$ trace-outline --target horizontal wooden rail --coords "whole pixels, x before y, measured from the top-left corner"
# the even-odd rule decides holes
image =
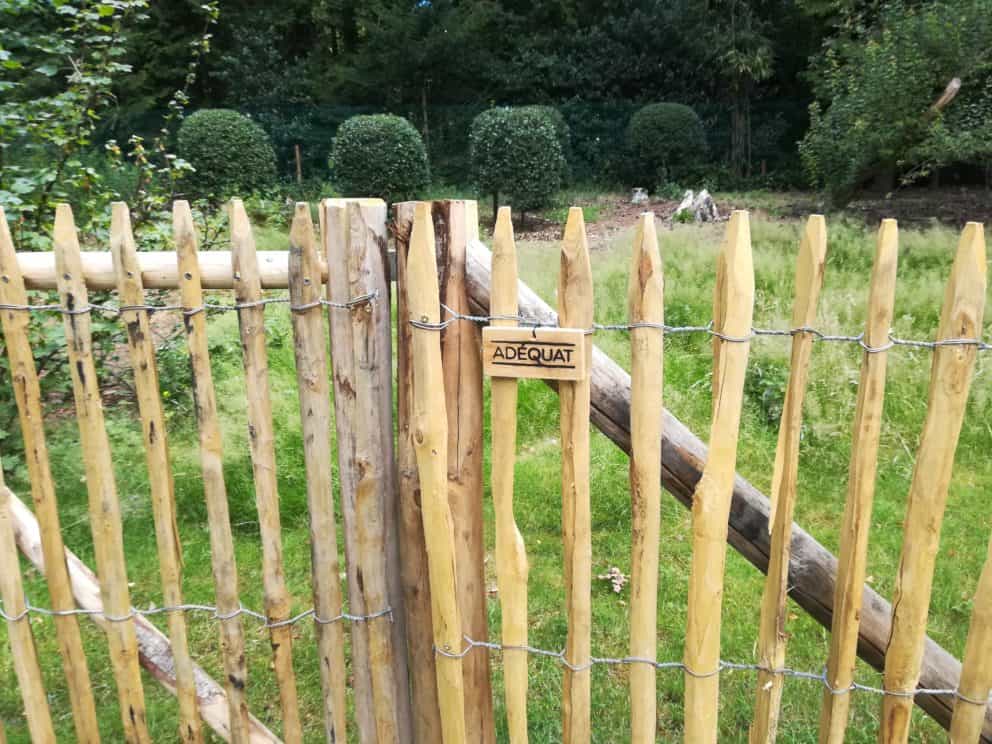
[[[142,283],[145,289],[178,289],[179,275],[175,251],[138,252]],[[27,289],[57,289],[54,253],[17,253],[18,262]],[[234,289],[231,251],[202,251],[198,253],[203,289]],[[81,256],[84,282],[89,290],[117,290],[117,279],[110,252],[82,251]],[[288,289],[288,251],[257,251],[258,267],[262,289]],[[327,280],[326,263],[322,268],[322,282]]]
[[[793,523],[788,577],[789,595],[826,628],[830,628],[833,612],[833,599],[837,573],[837,557],[797,525]],[[626,453],[631,451],[630,418],[631,382],[629,374],[598,348],[594,346],[591,373],[591,419],[596,426]],[[771,549],[768,522],[770,506],[768,497],[738,474],[735,479],[729,526],[728,543],[761,571],[767,572]],[[664,413],[662,456],[662,485],[684,505],[691,508],[693,493],[707,458],[707,446],[667,409]],[[891,628],[891,604],[865,585],[859,634],[858,655],[876,669],[882,670]],[[489,313],[491,277],[491,253],[483,243],[475,241],[469,244],[466,263],[466,277],[473,313]],[[961,662],[928,637],[925,643],[919,686],[934,689],[955,688],[960,677]],[[557,319],[553,309],[522,282],[518,288],[519,314],[554,325]],[[915,702],[945,728],[949,728],[954,702],[953,697],[916,695]],[[992,744],[992,714],[991,710],[986,716],[982,741]]]

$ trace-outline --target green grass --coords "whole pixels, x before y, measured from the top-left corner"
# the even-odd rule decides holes
[[[540,382],[522,382],[515,510],[531,564],[529,599],[531,643],[546,648],[561,649],[566,634],[560,516],[560,451],[557,397]],[[991,521],[986,495],[992,488],[992,469],[987,454],[991,408],[985,357],[979,363],[962,435],[941,544],[929,629],[935,639],[958,656],[963,650],[974,588],[984,559]],[[851,344],[818,344],[814,349],[802,442],[797,521],[835,551],[844,496],[860,355]],[[870,583],[885,596],[891,595],[901,541],[901,526],[917,440],[925,411],[930,354],[903,348],[891,352],[869,563]],[[211,354],[225,434],[225,466],[244,605],[261,608],[260,547],[248,454],[243,375],[234,316],[216,315],[210,321]],[[308,531],[291,334],[286,313],[278,305],[269,310],[268,333],[287,576],[295,611],[310,607]],[[185,367],[184,341],[160,353],[164,385],[169,393],[170,431],[186,570],[184,591],[189,602],[213,603],[206,520]],[[144,461],[133,410],[120,404],[106,411],[125,522],[125,544],[135,605],[142,608],[161,601]],[[776,337],[753,342],[738,459],[739,472],[768,492],[788,360],[788,342]],[[957,236],[951,230],[932,228],[903,234],[894,326],[899,335],[929,339],[934,331]],[[659,230],[666,275],[666,322],[675,325],[703,323],[710,318],[715,258],[723,227],[678,226]],[[826,276],[817,326],[851,334],[862,327],[874,238],[858,224],[831,219]],[[597,432],[591,443],[594,576],[615,566],[630,574],[630,523],[626,457]],[[690,513],[668,496],[663,498],[658,658],[681,659],[690,548]],[[788,327],[799,224],[755,219],[752,226],[756,277],[755,326]],[[666,406],[705,439],[710,419],[710,344],[700,336],[677,336],[666,343],[664,393]],[[77,433],[72,418],[50,417],[49,437],[66,543],[92,566],[93,556]],[[728,558],[722,641],[724,658],[753,662],[763,576],[731,549]],[[593,253],[597,322],[623,321],[631,234],[626,232]],[[627,676],[621,667],[597,667],[593,674],[593,733],[597,743],[628,740]],[[530,727],[532,742],[560,741],[561,668],[548,659],[531,660]],[[628,590],[614,595],[605,580],[593,582],[593,653],[610,657],[626,654]],[[278,730],[278,696],[270,668],[268,637],[248,620],[249,700],[253,713]],[[815,742],[821,690],[813,683],[790,680],[785,689],[781,742]],[[118,741],[121,734],[105,643],[88,622],[82,622],[105,741]],[[296,663],[308,740],[320,741],[319,680],[312,626],[300,623],[296,644]],[[754,677],[745,673],[727,673],[721,683],[721,741],[745,741],[753,703]],[[69,708],[50,619],[33,625],[60,739],[73,739]],[[828,632],[793,605],[789,623],[789,666],[819,671],[827,655]],[[521,277],[553,304],[558,260],[556,243],[519,243]],[[0,711],[11,743],[28,740],[4,629],[0,627]],[[659,740],[676,740],[682,731],[682,678],[675,672],[659,672]],[[189,618],[194,656],[217,680],[222,678],[215,623],[197,614]],[[177,709],[172,698],[146,677],[150,724],[156,740],[173,740]],[[875,741],[879,699],[857,693],[848,742]],[[629,362],[628,338],[622,333],[602,333],[595,341],[625,367]],[[8,455],[8,484],[25,500],[29,493],[24,464]],[[941,729],[917,712],[914,724],[914,741],[944,741]],[[42,578],[24,564],[28,595],[35,604],[49,605]],[[494,659],[499,739],[506,741],[499,658]],[[275,231],[260,240],[260,249],[282,249],[285,239]],[[492,555],[492,509],[486,492],[487,554]],[[499,602],[489,597],[491,632],[498,634]],[[859,679],[877,683],[879,676],[859,663]],[[486,583],[495,582],[491,559]]]

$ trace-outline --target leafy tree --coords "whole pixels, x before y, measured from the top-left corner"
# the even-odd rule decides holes
[[[429,184],[429,173],[426,149],[418,132],[406,119],[392,115],[361,115],[350,118],[341,125],[334,142],[331,161],[332,179],[344,196],[382,198],[389,203],[416,198]]]
[[[655,186],[677,181],[704,160],[707,147],[706,135],[700,118],[690,107],[676,103],[656,103],[643,107],[632,116],[626,135],[627,145],[632,161],[631,174],[640,185]]]
[[[481,113],[473,122],[470,136],[473,175],[480,192],[493,194],[494,216],[502,193],[520,213],[547,205],[560,187],[564,159],[554,123],[548,115],[537,107],[495,108]]]
[[[812,70],[818,100],[811,107],[812,126],[799,146],[803,162],[811,178],[826,188],[835,204],[844,204],[864,181],[880,175],[887,181],[900,172],[908,182],[927,173],[933,166],[957,160],[988,161],[991,155],[992,99],[992,0],[962,0],[920,5],[896,0],[882,4],[873,26],[846,25],[840,35],[829,42]],[[961,80],[961,95],[941,95],[955,77]]]

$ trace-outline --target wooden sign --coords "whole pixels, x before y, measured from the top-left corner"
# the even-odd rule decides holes
[[[562,328],[502,327],[489,326],[483,329],[483,361],[485,374],[495,377],[504,377],[567,380],[579,380],[584,378],[588,373],[584,350],[585,344],[585,331],[581,329]]]

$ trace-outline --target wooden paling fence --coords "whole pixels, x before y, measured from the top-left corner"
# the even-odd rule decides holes
[[[177,697],[177,733],[182,742],[204,742],[208,730],[231,742],[301,742],[314,716],[326,741],[455,743],[496,741],[491,654],[501,653],[506,730],[512,744],[527,742],[531,657],[549,657],[562,665],[562,739],[574,744],[593,741],[593,666],[629,666],[630,740],[642,744],[658,736],[658,671],[674,670],[685,675],[684,739],[691,742],[716,742],[721,672],[732,668],[755,673],[752,743],[776,740],[784,683],[796,677],[823,684],[819,741],[843,742],[852,693],[879,695],[881,742],[908,742],[914,701],[947,728],[953,742],[992,741],[988,704],[992,670],[992,553],[979,581],[964,657],[960,663],[925,635],[936,552],[959,437],[981,337],[986,288],[984,230],[972,222],[962,232],[934,342],[909,341],[891,336],[898,247],[896,222],[886,219],[879,230],[864,332],[855,336],[828,336],[814,326],[828,245],[825,220],[809,218],[798,249],[792,322],[788,329],[753,329],[754,284],[748,214],[733,212],[719,253],[711,324],[673,328],[664,324],[663,277],[653,214],[640,217],[634,237],[625,324],[595,325],[593,280],[581,209],[570,210],[562,244],[556,313],[519,280],[510,211],[497,214],[492,253],[480,242],[474,201],[397,203],[391,225],[380,199],[322,200],[315,232],[309,204],[296,205],[287,252],[259,252],[242,202],[229,205],[230,251],[200,252],[190,205],[177,201],[173,214],[174,254],[138,252],[125,204],[113,206],[109,252],[81,251],[69,206],[56,209],[53,254],[18,254],[0,211],[0,319],[20,422],[33,509],[0,482],[0,599],[30,741],[54,742],[56,725],[34,639],[33,616],[51,615],[77,741],[102,739],[79,618],[91,618],[105,634],[125,741],[150,741],[143,684],[154,680]],[[567,633],[562,650],[536,649],[528,639],[528,551],[514,514],[518,378],[547,379],[560,398],[563,568]],[[803,405],[813,344],[819,340],[859,344],[862,360],[847,492],[837,559],[794,523]],[[163,607],[142,611],[132,606],[121,513],[93,349],[92,317],[95,312],[118,316],[125,330],[146,457]],[[933,352],[928,407],[911,483],[897,583],[891,606],[864,584],[889,349],[901,345],[925,346]],[[215,596],[214,605],[187,604],[174,479],[150,318],[161,311],[181,314],[188,347]],[[617,659],[594,655],[589,428],[593,423],[630,455],[631,578],[629,654]],[[243,607],[223,462],[225,453],[207,338],[208,315],[228,310],[238,316],[245,381],[249,447],[261,544],[262,610]],[[299,612],[288,592],[265,324],[269,304],[289,305],[296,365],[310,538],[312,607]],[[44,424],[42,392],[28,328],[33,314],[62,315],[88,494],[96,573],[65,547]],[[791,359],[769,500],[737,474],[738,438],[750,341],[758,335],[789,336]],[[657,659],[661,486],[693,510],[684,656],[679,661]],[[713,405],[708,448],[662,407],[663,337],[676,333],[707,333],[713,341]],[[766,573],[754,662],[726,662],[720,648],[724,568],[728,543]],[[483,376],[491,377],[492,491],[500,637],[489,640],[483,542]],[[270,637],[279,737],[250,711],[246,627],[261,623]],[[789,595],[831,631],[825,672],[795,670],[788,665],[787,599]],[[313,622],[320,677],[320,710],[304,711],[294,663],[300,622]],[[186,618],[208,612],[218,624],[221,679],[215,682],[195,660]],[[594,332],[627,331],[632,349],[629,375],[592,344]],[[47,578],[48,607],[36,607],[25,598],[18,551]],[[396,255],[397,436],[394,441],[390,234]],[[882,690],[855,682],[858,655],[885,673]],[[91,291],[116,290],[116,306],[90,304]],[[30,290],[59,290],[57,304],[38,304]],[[233,305],[209,301],[211,290],[233,290]],[[344,566],[336,542],[341,518]],[[161,614],[164,634],[148,616]]]

